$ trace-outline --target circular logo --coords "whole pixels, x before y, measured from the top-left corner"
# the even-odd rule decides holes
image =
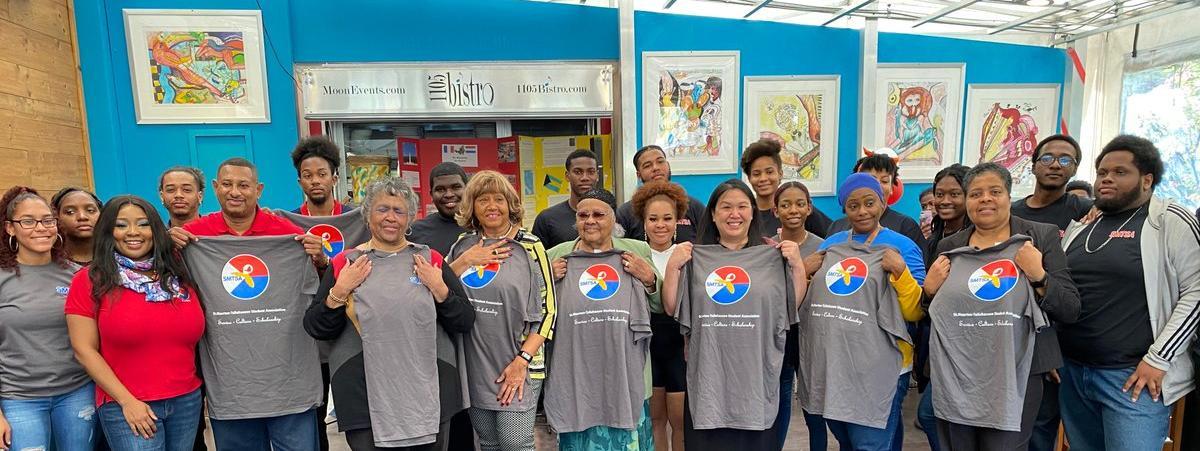
[[[972,273],[968,281],[968,289],[979,299],[986,302],[991,302],[999,300],[1011,291],[1017,284],[1019,277],[1017,267],[1012,260],[1005,259],[994,261],[984,265]]]
[[[242,300],[253,300],[264,293],[269,283],[269,270],[266,264],[256,256],[248,254],[241,254],[233,257],[225,264],[222,273],[222,280],[225,290],[233,297]]]
[[[738,302],[744,298],[748,292],[751,282],[749,275],[743,268],[736,266],[724,266],[716,269],[709,274],[705,282],[705,288],[708,295],[715,303],[722,305],[729,305]]]
[[[496,277],[500,267],[499,263],[492,263],[484,266],[474,266],[468,267],[466,271],[460,276],[463,285],[472,289],[480,289],[485,287],[493,281]]]
[[[309,228],[308,233],[322,238],[322,248],[323,252],[327,257],[332,258],[341,252],[344,248],[344,240],[342,232],[337,228],[331,225],[325,224],[319,224]]]
[[[827,287],[832,294],[840,296],[848,296],[853,294],[859,290],[865,283],[868,276],[868,268],[864,261],[855,257],[851,257],[842,260],[833,265],[827,272],[825,276]]]
[[[611,298],[618,292],[621,283],[620,276],[615,268],[607,264],[594,264],[586,269],[580,276],[578,283],[580,292],[589,299],[596,301],[602,301]]]

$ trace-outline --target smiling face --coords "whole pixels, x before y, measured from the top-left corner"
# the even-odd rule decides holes
[[[92,238],[95,226],[99,216],[100,208],[93,197],[83,191],[74,191],[63,197],[60,201],[58,211],[58,219],[63,232],[68,238],[77,239],[88,239]]]
[[[459,174],[436,176],[432,179],[431,196],[438,213],[447,218],[453,218],[462,199],[465,187],[465,182]]]
[[[14,237],[19,249],[35,254],[45,254],[50,252],[57,238],[58,230],[57,225],[46,227],[41,221],[53,221],[55,217],[48,204],[40,198],[31,198],[18,202],[13,211],[12,217],[8,218],[11,222],[5,224],[6,231],[10,236]],[[31,228],[27,229],[18,222],[23,220],[39,221]]]
[[[613,209],[605,202],[594,199],[583,199],[577,204],[576,215],[577,220],[576,225],[580,240],[592,248],[605,247],[611,242],[615,221],[615,215]]]
[[[120,207],[112,230],[115,250],[122,255],[136,261],[142,259],[153,250],[153,235],[149,218],[144,210],[136,205],[131,204]]]
[[[655,181],[669,180],[671,176],[671,172],[670,167],[662,150],[652,148],[642,153],[636,163],[638,178],[644,183]]]
[[[646,204],[644,214],[645,218],[644,225],[647,241],[653,246],[667,246],[674,240],[677,228],[676,205],[669,197],[660,195],[652,199]]]
[[[332,194],[336,180],[336,175],[332,169],[330,163],[322,157],[313,156],[305,159],[301,162],[298,181],[306,197],[312,204],[321,205],[325,203]]]
[[[1003,179],[995,173],[985,172],[974,177],[967,189],[967,198],[966,203],[967,215],[976,226],[983,229],[993,229],[1008,222],[1010,218],[1010,194]]]
[[[751,199],[738,189],[729,189],[720,196],[712,214],[715,225],[722,241],[740,241],[747,238],[750,225],[754,215]]]
[[[780,183],[781,177],[781,171],[779,167],[773,159],[769,157],[759,157],[751,163],[750,170],[748,177],[751,186],[757,197],[764,198],[772,198]]]
[[[938,217],[944,221],[954,221],[963,216],[966,212],[966,203],[964,190],[962,188],[954,177],[947,176],[939,180],[935,187],[933,198],[933,206]]]
[[[503,194],[495,192],[482,193],[473,199],[473,210],[477,223],[485,230],[495,230],[508,227],[510,224],[509,214],[510,214],[508,201]]]
[[[372,238],[379,242],[389,245],[401,244],[409,227],[411,213],[408,202],[403,196],[395,195],[390,195],[385,192],[376,196],[370,208],[370,213],[368,221],[368,227],[372,234]]]
[[[214,182],[214,191],[224,215],[234,218],[249,218],[255,214],[258,200],[263,190],[263,185],[259,183],[253,169],[248,167],[228,165],[223,167],[218,171],[217,178]]]
[[[796,187],[792,187],[786,189],[779,194],[779,201],[776,207],[776,214],[779,219],[783,229],[790,232],[798,232],[804,229],[804,225],[807,218],[811,213],[812,209],[808,195],[801,189]]]
[[[164,175],[162,185],[159,192],[162,203],[168,210],[171,216],[178,217],[189,217],[196,213],[203,197],[202,186],[197,185],[196,178],[189,173],[175,170]]]
[[[860,188],[853,191],[847,198],[844,208],[847,218],[850,222],[853,232],[863,234],[872,232],[878,227],[880,218],[884,210],[882,200],[875,191],[869,188]]]
[[[1032,169],[1038,187],[1048,191],[1052,191],[1063,188],[1075,174],[1078,168],[1078,162],[1074,148],[1071,144],[1063,140],[1056,140],[1045,144],[1038,155],[1039,159],[1047,154],[1054,158],[1048,166],[1035,159]],[[1065,156],[1072,159],[1074,163],[1065,167],[1059,164],[1058,159]]]

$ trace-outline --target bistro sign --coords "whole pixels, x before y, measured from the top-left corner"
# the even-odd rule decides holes
[[[463,117],[610,116],[613,109],[613,63],[569,62],[551,63],[467,63],[459,65],[427,64],[333,64],[298,67],[304,114],[306,119]]]

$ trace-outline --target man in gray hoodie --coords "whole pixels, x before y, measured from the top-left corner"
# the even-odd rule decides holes
[[[1073,450],[1148,450],[1161,448],[1167,434],[1171,406],[1194,388],[1193,355],[1189,352],[1200,316],[1200,225],[1193,213],[1169,200],[1154,196],[1154,189],[1162,179],[1163,165],[1159,152],[1149,140],[1123,134],[1103,147],[1096,162],[1096,206],[1103,214],[1088,225],[1074,223],[1066,230],[1064,245],[1072,278],[1080,292],[1081,310],[1077,323],[1060,325],[1059,335],[1065,362],[1062,372],[1061,409],[1067,436]]]

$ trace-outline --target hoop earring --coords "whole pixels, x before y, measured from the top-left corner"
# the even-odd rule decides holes
[[[15,241],[15,237],[11,235],[9,237],[8,243],[10,250],[15,251],[13,252],[17,251],[17,245]]]
[[[65,239],[60,233],[56,233],[56,240],[54,244],[55,245],[62,247],[60,246],[65,246]]]
[[[413,232],[411,227],[412,226],[408,227],[405,233],[406,238],[407,237],[411,236]]]

